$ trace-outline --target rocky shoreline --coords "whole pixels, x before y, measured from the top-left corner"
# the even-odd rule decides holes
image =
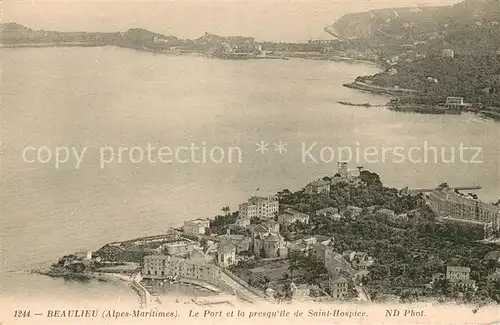
[[[133,277],[127,275],[114,273],[92,272],[88,271],[84,272],[77,272],[65,271],[50,269],[46,270],[40,269],[33,269],[30,273],[39,275],[48,276],[54,278],[63,278],[66,280],[73,280],[82,282],[86,282],[91,280],[95,280],[103,282],[117,282],[122,281],[127,283],[131,283],[133,281]]]
[[[458,115],[462,114],[463,110],[449,110],[442,106],[434,105],[412,104],[404,104],[392,105],[389,103],[385,105],[374,105],[369,103],[357,104],[350,103],[343,101],[339,101],[340,104],[351,106],[373,107],[380,106],[386,107],[390,110],[398,112],[409,112],[422,114],[445,115]],[[383,95],[398,96],[419,93],[415,90],[384,87],[362,83],[355,81],[355,82],[343,84],[344,87]],[[484,110],[480,111],[466,110],[469,112],[486,119],[491,119],[495,121],[500,121],[500,113]]]

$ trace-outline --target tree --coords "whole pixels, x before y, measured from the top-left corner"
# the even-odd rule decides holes
[[[223,211],[225,216],[228,216],[230,213],[230,208],[227,206],[223,206],[221,210]]]

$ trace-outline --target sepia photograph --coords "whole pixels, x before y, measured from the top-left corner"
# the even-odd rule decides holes
[[[0,216],[0,325],[57,324],[268,324],[500,324],[500,0],[124,0],[0,0],[1,211]]]

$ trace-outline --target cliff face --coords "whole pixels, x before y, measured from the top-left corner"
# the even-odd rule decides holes
[[[348,39],[361,39],[381,47],[388,44],[413,45],[425,43],[443,47],[453,47],[460,52],[483,51],[491,51],[500,48],[500,0],[467,0],[452,6],[440,7],[421,7],[375,10],[360,13],[346,14],[333,24],[325,29],[333,32],[341,38]]]

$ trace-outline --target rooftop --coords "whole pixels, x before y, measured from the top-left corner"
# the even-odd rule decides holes
[[[253,233],[265,233],[269,231],[267,228],[260,224],[256,224],[258,225],[251,225],[250,227],[250,231]]]
[[[466,223],[480,225],[488,225],[492,223],[490,222],[485,222],[477,220],[472,220],[449,217],[449,216],[447,217],[439,217],[436,219],[443,221],[450,221],[460,223]]]
[[[268,197],[252,196],[248,201],[249,203],[256,204],[265,201],[278,201],[277,197],[273,196]]]
[[[317,240],[317,241],[321,242],[325,241],[330,240],[334,237],[332,236],[320,235],[316,235],[314,236]]]
[[[235,251],[236,249],[235,245],[228,241],[224,241],[219,244],[217,251],[221,253],[230,252]]]

